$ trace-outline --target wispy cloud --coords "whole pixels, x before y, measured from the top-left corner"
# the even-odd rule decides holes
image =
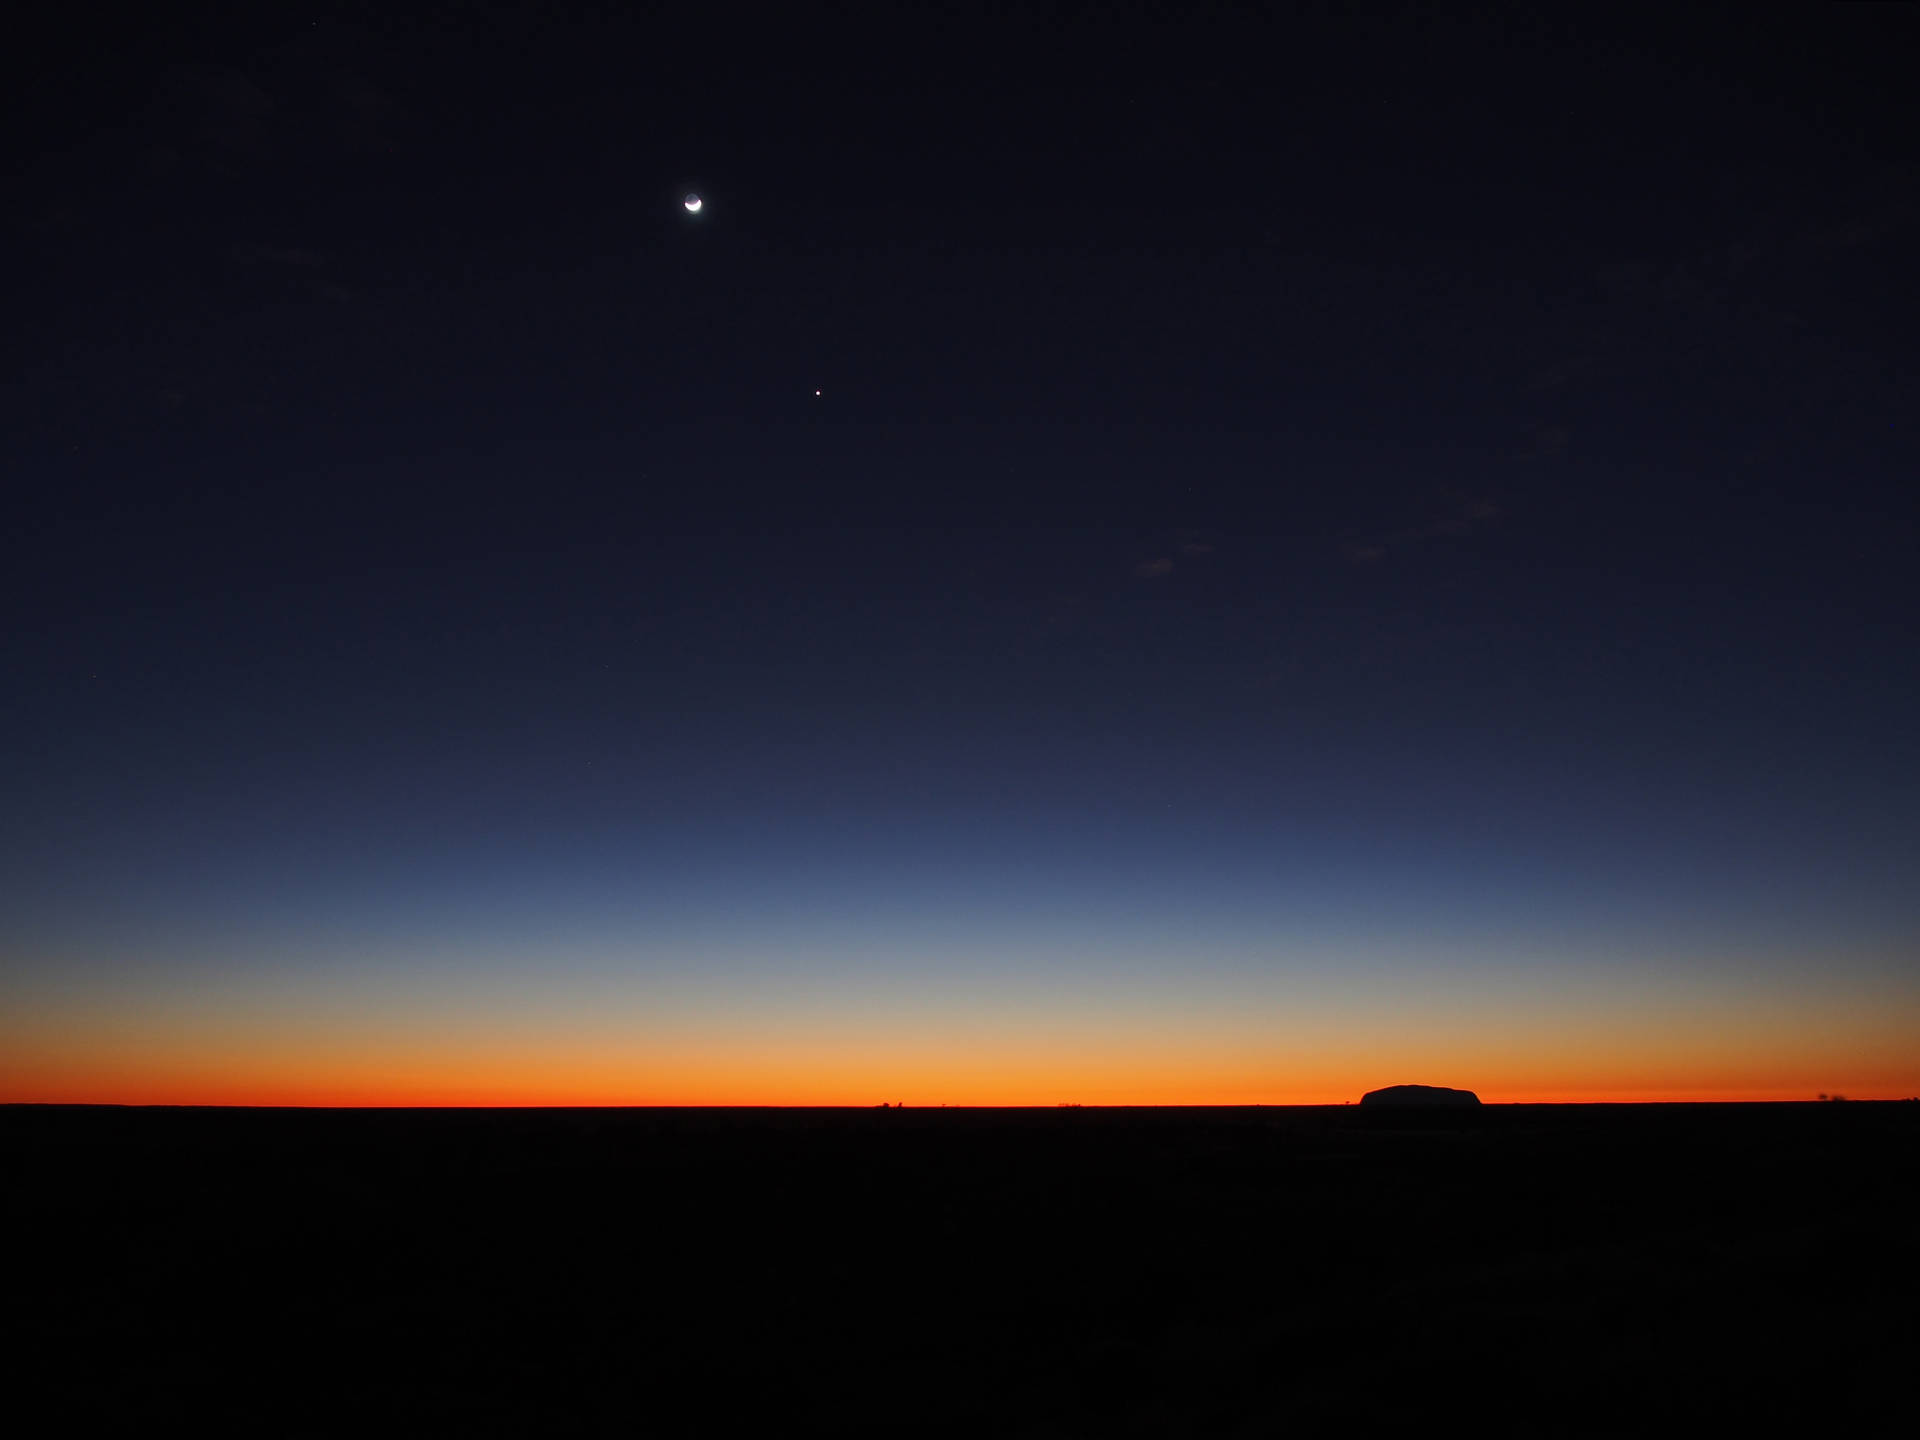
[[[1527,393],[1537,393],[1564,388],[1592,365],[1594,358],[1588,354],[1547,365],[1533,375],[1521,388]]]
[[[1146,559],[1135,566],[1134,575],[1143,579],[1159,579],[1171,574],[1176,568],[1175,555],[1182,561],[1197,561],[1215,552],[1215,543],[1208,533],[1194,529],[1181,529],[1170,532],[1170,553]]]
[[[1434,541],[1472,535],[1502,514],[1502,508],[1490,498],[1456,493],[1448,496],[1431,517],[1419,523],[1351,536],[1343,543],[1344,554],[1355,564],[1368,565],[1380,563],[1396,553],[1408,551]]]
[[[1513,458],[1522,461],[1547,459],[1564,453],[1570,436],[1568,430],[1563,427],[1554,425],[1542,425],[1536,429],[1531,443],[1527,448],[1516,453]]]
[[[307,269],[319,268],[327,264],[327,257],[319,251],[302,247],[265,245],[242,243],[234,247],[235,258],[247,263],[271,264]]]

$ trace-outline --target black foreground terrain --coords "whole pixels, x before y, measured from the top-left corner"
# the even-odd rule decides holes
[[[1920,1321],[1920,1103],[1516,1108],[1430,1112],[1323,1109],[968,1111],[250,1111],[15,1107],[0,1109],[10,1258],[4,1336],[17,1412],[51,1403],[55,1434],[170,1420],[270,1434],[401,1430],[722,1434],[741,1429],[1027,1434],[1254,1434],[1465,1423],[1474,1433],[1630,1432],[1815,1423],[1834,1433],[1899,1432],[1911,1418]]]

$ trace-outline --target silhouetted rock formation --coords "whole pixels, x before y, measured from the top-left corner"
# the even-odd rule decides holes
[[[1422,1085],[1397,1085],[1365,1093],[1359,1102],[1364,1106],[1468,1107],[1477,1106],[1481,1103],[1473,1091]]]

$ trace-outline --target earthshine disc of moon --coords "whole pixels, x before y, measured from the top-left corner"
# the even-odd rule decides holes
[[[685,209],[691,214],[699,214],[703,207],[703,199],[696,193],[688,193],[683,202]]]

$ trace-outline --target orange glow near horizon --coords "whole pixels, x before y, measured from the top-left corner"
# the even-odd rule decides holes
[[[802,1044],[756,1048],[733,1043],[684,1044],[643,1057],[601,1047],[349,1046],[316,1042],[214,1046],[161,1038],[103,1048],[64,1039],[9,1047],[0,1059],[0,1100],[9,1103],[334,1107],[873,1106],[885,1101],[927,1107],[1328,1105],[1356,1101],[1365,1090],[1398,1083],[1435,1083],[1474,1089],[1486,1103],[1589,1103],[1812,1100],[1821,1092],[1885,1099],[1920,1094],[1920,1074],[1909,1057],[1879,1046],[1855,1051],[1844,1066],[1805,1056],[1779,1058],[1707,1056],[1655,1066],[1632,1054],[1474,1055],[1439,1047],[1427,1055],[1339,1053],[1297,1057],[1111,1045],[1066,1047],[1053,1054],[1013,1049],[986,1053],[876,1044],[838,1051]]]
[[[523,1107],[566,1106],[989,1107],[1331,1105],[1393,1083],[1428,1083],[1472,1089],[1488,1104],[1813,1100],[1822,1092],[1862,1100],[1920,1095],[1920,1003],[1901,986],[1780,990],[1732,997],[1673,985],[1620,998],[1553,989],[1383,988],[1337,992],[1321,980],[1286,993],[1249,984],[1221,992],[1046,991],[1009,984],[940,994],[778,990],[682,995],[633,989],[579,990],[558,979],[537,987],[489,990],[477,984],[407,992],[338,987],[275,995],[215,989],[132,998],[19,993],[0,1006],[0,1102],[158,1105]]]

